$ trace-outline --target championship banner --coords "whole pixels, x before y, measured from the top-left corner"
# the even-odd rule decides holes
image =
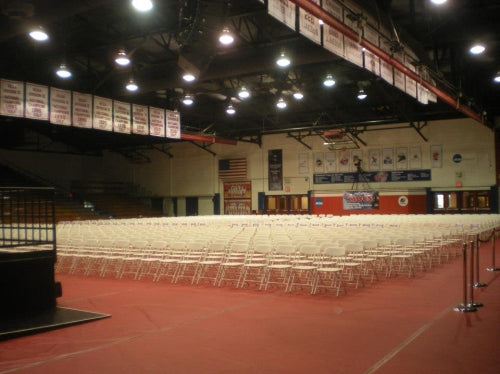
[[[321,45],[321,27],[317,18],[301,8],[299,8],[299,32],[306,37],[316,43]],[[311,0],[311,2],[320,5],[320,0]]]
[[[343,195],[343,210],[358,210],[379,209],[379,191],[367,190],[369,191],[345,191]]]
[[[327,24],[322,25],[324,29],[323,36],[323,47],[333,53],[341,57],[344,57],[344,38],[342,33]],[[323,9],[336,18],[342,22],[343,18],[343,9],[341,4],[336,0],[323,0]]]
[[[113,111],[112,100],[110,99],[97,96],[94,96],[93,115],[93,125],[94,129],[109,131],[113,131]]]
[[[272,16],[286,25],[295,31],[296,21],[296,5],[288,0],[268,0],[268,14]]]
[[[417,98],[417,82],[411,78],[405,75],[405,89],[407,94],[415,98]],[[405,55],[405,63],[404,63],[407,68],[413,72],[417,71],[416,70],[414,65],[413,62],[416,61],[416,57],[412,57],[409,55]]]
[[[50,123],[60,125],[71,126],[71,91],[50,87]]]
[[[268,150],[268,189],[271,191],[278,191],[283,190],[283,181],[282,158],[282,149],[277,149],[275,150]]]
[[[81,128],[85,128],[92,129],[92,95],[77,92],[73,92],[73,126]]]
[[[147,135],[149,134],[148,123],[149,123],[148,116],[148,107],[140,105],[134,104],[132,106],[132,122],[133,124],[132,131],[134,134]]]
[[[161,137],[165,137],[165,110],[160,108],[150,107],[149,106],[150,122],[150,135],[155,136]]]
[[[26,87],[25,88],[26,92],[25,109],[25,117],[30,119],[43,120],[49,120],[49,107],[48,103],[49,99],[48,88],[49,87],[30,83],[26,83]]]
[[[176,111],[171,111],[167,110],[166,113],[166,136],[167,138],[171,138],[180,139],[181,137],[180,117],[180,113]]]
[[[2,79],[0,81],[0,115],[10,116],[15,117],[24,117],[24,82],[13,81]]]
[[[224,214],[241,215],[251,214],[251,182],[247,181],[248,182],[224,182]]]
[[[113,103],[114,122],[113,123],[113,131],[118,133],[131,134],[131,104],[114,100]]]

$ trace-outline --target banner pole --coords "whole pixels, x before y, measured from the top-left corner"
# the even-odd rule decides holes
[[[485,270],[490,271],[500,271],[500,267],[496,267],[496,253],[495,255],[496,249],[496,233],[497,229],[495,228],[493,232],[492,239],[492,265],[486,268],[488,269]]]
[[[477,311],[477,308],[467,303],[467,246],[466,242],[463,242],[462,246],[463,268],[463,303],[459,305],[454,308],[454,311],[461,312],[473,312]]]
[[[473,287],[478,288],[483,287],[487,287],[488,285],[484,283],[480,282],[479,277],[480,268],[479,267],[479,259],[480,239],[479,234],[477,234],[476,237],[475,258],[476,269],[475,274],[475,282],[473,283]],[[471,260],[472,262],[472,257]]]
[[[470,250],[470,278],[469,276],[470,282],[470,287],[469,292],[470,302],[467,304],[469,305],[476,308],[478,307],[482,307],[484,305],[480,302],[475,302],[474,299],[474,281],[473,283],[474,275],[474,264],[475,250],[477,254],[477,252],[478,248],[475,248],[475,244],[473,240],[470,243],[471,252]]]

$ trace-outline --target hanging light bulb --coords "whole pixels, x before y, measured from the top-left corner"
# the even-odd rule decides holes
[[[188,82],[192,82],[196,80],[196,76],[193,74],[188,72],[184,74],[182,78],[183,78],[184,81]]]
[[[185,95],[182,101],[184,105],[190,106],[191,105],[194,103],[194,100],[192,96],[190,95]]]
[[[234,109],[233,105],[229,104],[226,108],[226,113],[231,116],[235,114],[236,112],[235,107]]]
[[[238,97],[240,97],[242,99],[246,99],[250,97],[250,92],[243,86],[238,93]]]
[[[287,106],[287,105],[286,101],[282,98],[280,98],[276,104],[277,108],[281,109],[285,109]]]
[[[45,32],[43,28],[39,27],[34,29],[33,29],[29,32],[29,36],[33,39],[40,42],[47,41],[49,38],[48,34]]]
[[[130,79],[126,86],[126,89],[131,92],[134,92],[138,90],[139,88],[139,87],[135,82],[133,79]]]
[[[496,83],[500,83],[500,70],[499,73],[498,71],[493,79],[494,82]]]
[[[447,0],[431,0],[431,4],[432,3],[436,5],[441,5],[447,2]]]
[[[323,82],[324,86],[329,87],[331,87],[335,85],[335,83],[336,83],[331,74],[328,74]]]
[[[302,92],[301,91],[297,91],[293,93],[293,97],[297,100],[302,100],[304,96]]]
[[[486,48],[484,45],[480,44],[474,44],[469,50],[470,53],[474,55],[478,55],[483,53],[486,49]]]
[[[276,59],[276,64],[281,67],[285,67],[289,66],[291,62],[289,58],[286,56],[284,52],[281,52],[281,53],[277,60]]]
[[[71,71],[70,71],[67,67],[64,63],[62,64],[61,64],[56,72],[56,75],[63,79],[67,79],[71,77],[72,75]]]
[[[363,100],[367,98],[367,96],[366,92],[362,89],[361,88],[358,92],[357,97],[359,100]]]
[[[121,66],[126,66],[130,64],[130,60],[125,51],[124,50],[120,50],[117,54],[115,58],[115,63]]]
[[[234,42],[234,38],[230,31],[226,26],[222,31],[219,37],[219,42],[224,45],[229,45],[233,43]]]
[[[144,12],[151,10],[153,7],[153,2],[150,0],[132,0],[132,5],[135,9],[139,11]]]

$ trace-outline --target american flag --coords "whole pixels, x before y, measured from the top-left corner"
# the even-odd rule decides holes
[[[219,179],[224,180],[247,180],[247,160],[244,158],[240,158],[238,159],[229,159],[219,160]]]

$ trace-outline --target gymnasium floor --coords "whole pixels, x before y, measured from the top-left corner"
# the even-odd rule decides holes
[[[379,281],[357,290],[348,289],[348,294],[337,297],[328,294],[312,295],[297,293],[285,294],[279,290],[235,289],[231,287],[194,286],[161,282],[122,280],[61,274],[56,276],[63,286],[63,296],[58,300],[59,306],[109,314],[109,318],[0,342],[0,373],[229,373],[350,373],[408,374],[467,373],[495,374],[500,372],[500,272],[485,271],[491,263],[491,245],[483,244],[481,248],[480,280],[489,287],[475,289],[474,298],[485,306],[472,313],[457,312],[452,309],[462,302],[462,259],[457,258],[409,279],[400,276]],[[500,251],[497,247],[496,257],[500,260]]]

